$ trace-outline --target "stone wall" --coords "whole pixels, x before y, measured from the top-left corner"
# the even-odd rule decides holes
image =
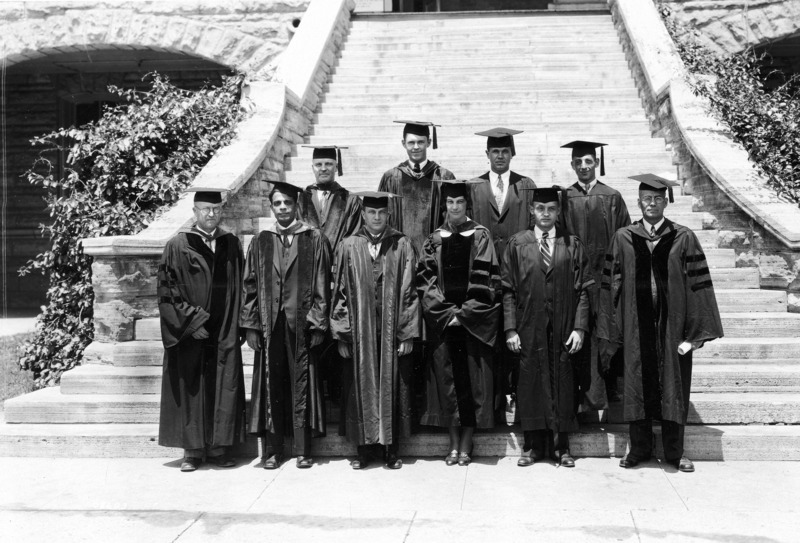
[[[277,57],[287,46],[293,33],[293,21],[301,20],[311,0],[242,0],[235,2],[222,2],[218,0],[145,0],[132,2],[125,0],[82,0],[48,1],[31,2],[21,1],[0,2],[0,32],[7,63],[11,64],[33,58],[56,48],[62,52],[74,48],[97,48],[106,45],[122,45],[128,47],[155,47],[192,54],[234,68],[242,69],[258,77],[268,77]]]
[[[718,51],[731,53],[738,52],[752,46],[771,42],[800,33],[800,0],[663,0],[673,8],[678,19],[697,28],[706,39],[708,44]]]
[[[786,242],[779,239],[763,225],[757,222],[726,194],[709,174],[689,148],[676,119],[673,101],[678,90],[666,88],[653,89],[652,71],[649,78],[624,23],[619,6],[623,0],[610,2],[614,22],[649,120],[653,137],[663,137],[673,154],[673,159],[684,193],[693,195],[693,211],[704,213],[703,228],[718,230],[717,246],[736,250],[736,267],[758,267],[761,288],[786,290],[789,295],[788,308],[789,312],[800,312],[800,251],[788,248]],[[702,110],[695,115],[694,124],[711,133],[720,129],[707,110]],[[662,74],[664,80],[672,79],[674,86],[683,87],[683,93],[688,94],[688,88],[679,83],[687,76],[674,66],[675,73]],[[721,160],[742,161],[742,151],[730,149],[731,155],[716,157]],[[664,61],[665,51],[650,50],[651,54]],[[752,177],[756,177],[751,165],[746,165]],[[741,168],[737,175],[748,175]],[[777,198],[773,196],[772,203],[777,203]]]

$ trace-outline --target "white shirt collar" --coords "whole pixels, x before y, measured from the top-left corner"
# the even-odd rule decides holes
[[[419,164],[420,170],[424,170],[427,165],[428,161],[428,159],[425,160]],[[409,167],[413,172],[414,168],[414,163],[410,160],[406,161],[408,162]]]
[[[534,227],[534,232],[537,240],[541,240],[543,232],[545,232],[537,226]],[[550,228],[552,229],[546,231],[548,234],[548,239],[554,239],[555,237],[555,227]]]
[[[665,221],[665,217],[662,217],[662,218],[659,222],[652,226],[656,227],[654,228],[657,233]],[[646,229],[648,233],[651,231],[651,225],[647,221],[643,221]]]
[[[298,221],[296,217],[288,226],[284,228],[280,224],[276,222],[275,224],[277,233],[281,235],[285,233],[290,233],[290,230],[296,225]]]
[[[198,230],[207,236],[207,237],[212,238],[216,232],[217,228],[215,228],[211,233],[207,232],[200,227],[196,224],[195,226],[197,229]]]
[[[587,193],[591,191],[593,187],[597,184],[597,180],[595,177],[590,183],[586,184],[582,183],[578,181],[579,184]]]

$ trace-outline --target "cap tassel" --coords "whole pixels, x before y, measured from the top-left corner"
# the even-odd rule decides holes
[[[514,141],[512,136],[511,140],[511,144],[510,148],[511,148],[512,157],[514,157],[516,154]]]
[[[600,146],[600,174],[601,176],[605,176],[604,155],[604,151],[603,146]]]
[[[432,137],[433,145],[433,149],[438,149],[437,132],[435,124],[432,128],[432,132],[433,138]]]
[[[669,203],[674,203],[673,187],[672,189],[671,185],[668,189]]]
[[[337,156],[337,172],[338,176],[342,176],[343,175],[343,171],[341,154],[341,150],[337,148],[336,150]]]

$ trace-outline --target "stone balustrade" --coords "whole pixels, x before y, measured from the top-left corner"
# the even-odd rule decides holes
[[[688,74],[655,8],[651,3],[638,0],[609,0],[613,18],[650,121],[653,134],[665,138],[672,151],[684,192],[694,196],[693,209],[699,212],[706,212],[705,228],[719,229],[718,246],[734,248],[737,253],[737,267],[758,267],[761,287],[787,290],[789,295],[789,311],[800,312],[800,210],[796,205],[782,201],[767,187],[765,179],[754,168],[745,149],[730,138],[729,131],[714,118],[708,102],[692,93],[687,82]]]

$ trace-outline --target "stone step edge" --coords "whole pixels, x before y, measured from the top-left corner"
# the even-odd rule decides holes
[[[59,425],[23,424],[16,425],[0,424],[0,456],[53,457],[147,457],[156,458],[179,457],[183,454],[180,449],[162,447],[157,444],[158,424]],[[686,455],[695,460],[800,460],[800,426],[768,425],[689,425],[685,431]],[[628,440],[626,424],[586,426],[570,435],[572,453],[577,457],[620,457],[625,454]],[[475,433],[475,456],[517,456],[520,451],[522,432],[510,428]],[[446,432],[434,433],[421,433],[400,441],[400,455],[420,458],[443,456],[446,452],[448,438]],[[329,425],[327,437],[312,440],[312,454],[321,457],[342,457],[355,455],[355,447],[337,434],[337,429]],[[253,458],[259,454],[257,439],[249,435],[246,443],[238,447],[238,456]],[[657,435],[660,430],[657,424],[654,430]],[[660,437],[655,440],[660,450]],[[658,449],[656,455],[663,456]]]

